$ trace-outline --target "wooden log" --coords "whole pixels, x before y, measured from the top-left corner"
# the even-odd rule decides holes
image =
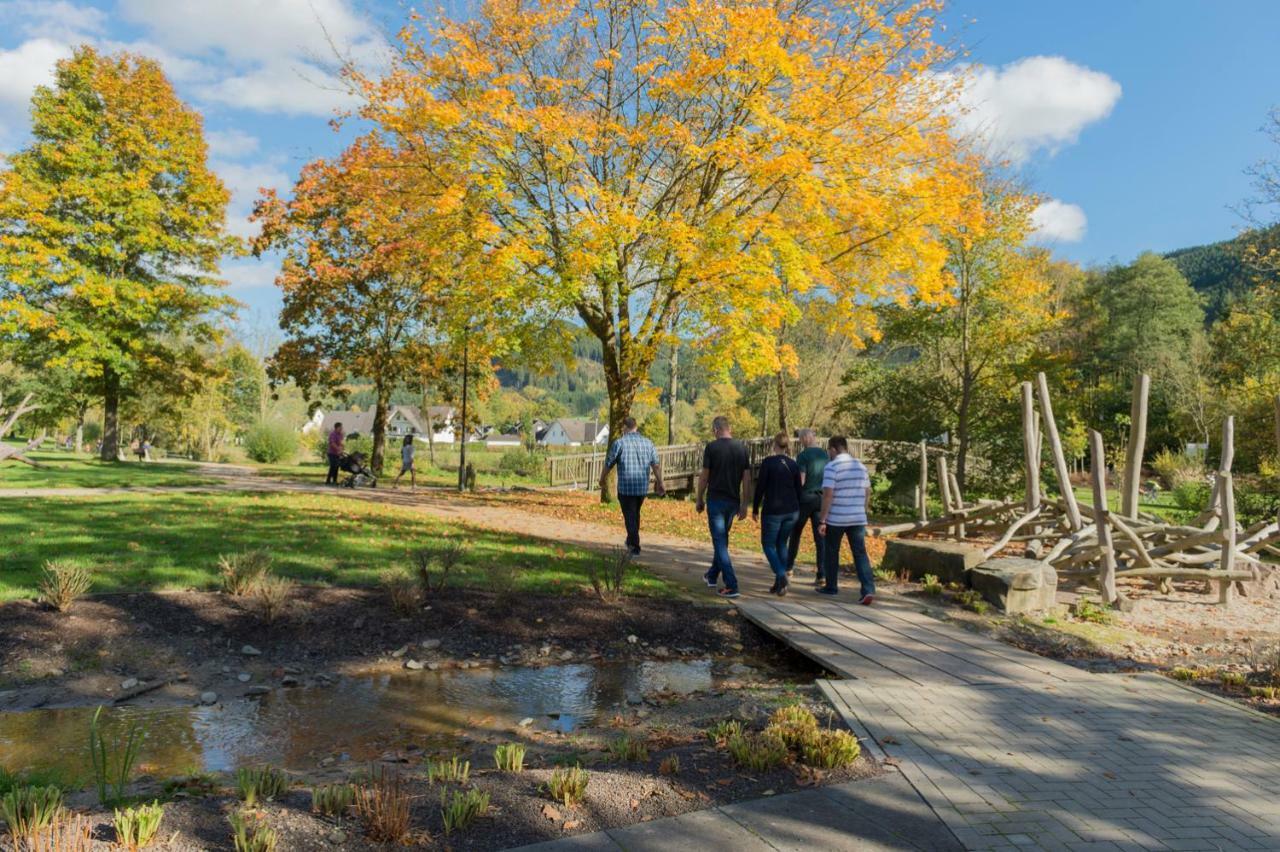
[[[1214,529],[1222,522],[1220,490],[1221,484],[1219,479],[1215,477],[1209,504],[1207,510],[1195,519],[1195,524],[1206,529]],[[1234,455],[1234,416],[1227,416],[1224,421],[1221,442],[1221,452],[1218,473],[1231,473]]]
[[[1162,566],[1157,566],[1150,568],[1139,568],[1119,570],[1116,577],[1125,579],[1142,578],[1148,578],[1213,580],[1221,578],[1233,580],[1247,581],[1253,579],[1252,571],[1236,570],[1225,573],[1220,571]]]
[[[1147,567],[1154,567],[1153,561],[1140,537],[1121,519],[1111,513],[1109,520],[1113,527],[1125,537],[1130,545],[1138,564]]]
[[[1048,436],[1060,490],[1063,496],[1070,529],[1078,530],[1084,525],[1070,481],[1069,471],[1054,417],[1045,373],[1041,372],[1037,376],[1037,382],[1044,432]]]
[[[957,479],[953,471],[948,474],[948,481],[952,495],[952,502],[953,510],[958,511],[964,511],[964,505],[963,496]],[[962,522],[957,525],[957,537],[963,540],[966,536],[965,524]]]
[[[1041,561],[1051,562],[1073,546],[1089,538],[1094,537],[1095,531],[1094,525],[1090,524],[1061,538]]]
[[[1229,472],[1223,473],[1218,474],[1218,482],[1221,505],[1220,515],[1222,520],[1223,540],[1219,570],[1226,575],[1233,571],[1236,555],[1236,518],[1232,477]],[[1229,607],[1234,597],[1234,580],[1224,579],[1219,582],[1219,604]]]
[[[927,505],[928,493],[928,460],[926,443],[922,440],[919,445],[920,457],[920,466],[917,505],[917,520],[924,522],[928,520],[928,509]]]
[[[1021,506],[1021,501],[976,507],[950,512],[944,516],[927,522],[908,522],[871,528],[873,534],[885,536],[897,534],[904,535],[950,528],[961,522],[970,522],[990,517]]]
[[[1019,529],[1040,515],[1042,510],[1041,506],[1036,506],[1010,524],[1002,536],[989,548],[984,551],[984,559],[988,559],[1001,550],[1010,542]]]
[[[939,485],[939,490],[942,500],[944,516],[950,517],[956,507],[952,505],[949,486],[948,469],[947,461],[945,455],[940,454],[937,461],[937,470]],[[952,525],[948,525],[948,530],[949,534],[954,532]]]
[[[1214,544],[1221,544],[1224,535],[1218,530],[1204,531],[1151,548],[1149,552],[1152,557],[1162,557],[1168,555]]]
[[[1140,490],[1141,471],[1146,439],[1148,402],[1150,379],[1146,373],[1141,373],[1135,381],[1131,409],[1130,432],[1125,464],[1122,497],[1121,512],[1125,517],[1137,518]]]
[[[1040,505],[1040,461],[1034,402],[1034,390],[1030,382],[1023,382],[1021,386],[1022,398],[1022,416],[1024,451],[1025,481],[1025,510],[1030,512]]]
[[[1094,518],[1101,554],[1101,570],[1099,574],[1099,587],[1104,600],[1109,604],[1115,604],[1118,599],[1115,582],[1116,562],[1107,510],[1105,478],[1105,453],[1101,434],[1095,430],[1090,430],[1089,436],[1091,455],[1091,475],[1094,504]]]

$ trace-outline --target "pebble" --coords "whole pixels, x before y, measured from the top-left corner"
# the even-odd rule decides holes
[[[211,705],[217,702],[218,696],[216,692],[210,691],[201,692],[200,699],[202,704],[207,705]]]
[[[409,645],[405,644],[391,653],[392,658],[396,658],[397,659],[403,657],[407,653],[409,649]]]
[[[532,725],[535,720],[531,717],[526,717],[519,722],[519,727],[528,727]]]
[[[249,656],[259,656],[263,652],[251,645],[247,644],[241,648],[242,655]]]
[[[434,650],[439,648],[442,643],[440,639],[432,638],[421,640],[420,647],[425,650]]]
[[[270,687],[263,685],[256,685],[248,688],[245,692],[245,697],[254,697],[268,694],[272,691]]]
[[[440,663],[434,661],[426,663],[426,667],[428,670],[435,671],[441,668]]]
[[[631,634],[627,636],[626,640],[629,644],[634,645],[638,643],[638,638],[635,634]]]
[[[740,663],[735,663],[728,668],[728,673],[736,675],[746,675],[752,673],[754,670],[750,666]]]
[[[550,644],[543,644],[539,649],[539,656],[549,656],[552,650]]]
[[[659,658],[665,658],[671,655],[668,648],[664,646],[658,646],[652,649],[652,653]]]
[[[226,674],[230,674],[231,668],[228,666],[223,665],[221,668],[222,673]]]
[[[139,685],[139,680],[134,677],[130,677],[121,682],[120,687],[123,690],[129,690]]]
[[[291,675],[287,675],[281,679],[281,685],[284,687],[297,687],[300,683],[299,679],[295,676]]]
[[[346,837],[345,833],[339,830],[336,830],[329,835],[329,841],[334,844],[340,846],[346,843]]]
[[[252,678],[250,674],[246,672],[242,672],[237,675],[237,680],[242,683],[248,683]]]
[[[420,670],[424,668],[424,664],[421,662],[413,659],[409,659],[404,664],[404,668],[411,670]]]
[[[562,661],[569,661],[573,659],[574,655],[572,651],[566,650],[559,655],[559,659]]]

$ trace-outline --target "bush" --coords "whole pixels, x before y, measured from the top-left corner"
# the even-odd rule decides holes
[[[150,805],[144,804],[122,810],[118,809],[114,811],[113,821],[116,837],[116,843],[130,850],[140,850],[151,844],[158,834],[164,813],[164,806],[154,800]]]
[[[456,789],[442,791],[441,796],[442,817],[446,834],[465,828],[487,813],[490,803],[489,793],[473,788],[464,792]]]
[[[496,747],[494,753],[495,765],[500,771],[516,773],[522,772],[526,750],[524,745],[516,743],[503,743]]]
[[[589,781],[589,773],[576,765],[572,767],[561,767],[554,770],[548,782],[547,789],[553,799],[564,803],[566,807],[571,806],[584,798]]]
[[[631,564],[631,555],[624,547],[614,547],[608,557],[601,557],[598,561],[594,559],[588,561],[587,568],[589,582],[598,597],[603,601],[610,602],[615,601],[622,596],[628,571]]]
[[[74,562],[65,560],[50,560],[45,563],[39,583],[40,599],[60,612],[66,611],[73,603],[87,592],[92,584],[92,575],[88,569]]]
[[[385,843],[399,843],[408,835],[410,816],[410,800],[399,775],[384,769],[378,771],[367,784],[361,786],[356,790],[355,804],[356,810],[370,839]]]
[[[743,728],[742,723],[736,720],[731,719],[718,722],[711,727],[707,732],[707,736],[710,742],[717,745],[723,744],[733,737],[743,734]]]
[[[520,566],[502,558],[498,558],[482,563],[485,585],[495,598],[495,606],[502,608],[509,606],[515,595]]]
[[[297,433],[287,425],[268,421],[257,421],[245,433],[243,446],[249,458],[259,463],[276,464],[293,460],[296,456],[299,446],[299,438]]]
[[[1203,480],[1204,468],[1202,461],[1192,457],[1183,452],[1177,452],[1166,448],[1155,454],[1150,463],[1150,467],[1164,482],[1167,488],[1174,489],[1187,482]]]
[[[57,787],[48,787],[20,786],[10,790],[0,801],[0,813],[8,827],[9,832],[15,839],[15,845],[21,847],[20,841],[48,828],[52,825],[62,812],[62,793]]]
[[[355,795],[355,788],[351,783],[315,786],[312,791],[312,808],[313,812],[332,817],[341,817],[346,815],[354,803]]]
[[[253,588],[251,595],[264,622],[271,625],[284,613],[296,588],[296,583],[289,578],[270,575],[262,578]]]
[[[354,436],[347,436],[344,440],[344,448],[347,453],[362,453],[367,460],[372,458],[372,450],[373,446],[372,437],[364,434],[358,434]],[[320,461],[327,462],[328,444],[328,434],[326,433],[317,438],[314,447],[315,453]]]
[[[430,597],[440,594],[448,584],[450,574],[461,563],[468,551],[468,543],[460,539],[447,539],[434,546],[416,550],[411,555],[413,569],[424,597]]]
[[[1212,487],[1204,480],[1186,480],[1173,488],[1171,494],[1176,505],[1181,509],[1187,512],[1197,513],[1204,510],[1207,506],[1211,497]]]
[[[814,714],[804,707],[795,705],[780,708],[772,714],[767,731],[778,737],[790,748],[800,748],[817,734],[818,722]]]
[[[505,451],[500,458],[497,465],[499,472],[531,478],[539,476],[545,469],[545,462],[543,456],[538,452],[517,448],[512,448]]]
[[[860,756],[860,746],[856,738],[847,731],[837,730],[823,730],[815,733],[800,749],[802,761],[810,766],[823,769],[831,769],[840,768],[851,764]]]
[[[233,831],[232,841],[235,852],[274,852],[278,842],[278,837],[275,831],[266,825],[265,820],[260,817],[243,812],[236,812],[229,815],[228,819]]]
[[[756,772],[768,771],[782,764],[788,758],[788,748],[779,735],[767,731],[761,734],[740,734],[730,737],[727,743],[728,750],[738,764]]]
[[[404,616],[411,615],[419,610],[422,604],[420,587],[415,579],[402,570],[389,569],[380,575],[380,583],[387,596],[388,602],[396,613]]]
[[[922,579],[922,589],[925,594],[931,596],[940,596],[943,591],[943,587],[936,575],[930,574],[925,574]]]
[[[250,594],[270,571],[272,562],[272,555],[265,547],[231,554],[224,554],[219,557],[219,570],[224,591],[234,596]]]
[[[252,807],[260,801],[273,801],[288,789],[288,780],[282,771],[272,766],[265,766],[258,768],[240,768],[236,773],[237,793],[247,806]]]

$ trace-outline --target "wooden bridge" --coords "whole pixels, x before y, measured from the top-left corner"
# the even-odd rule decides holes
[[[598,489],[607,451],[604,447],[590,453],[551,456],[547,460],[548,486],[593,490]],[[670,488],[693,487],[701,466],[704,443],[658,446],[657,451],[663,474],[664,483]],[[865,462],[869,470],[874,472],[877,452],[886,447],[914,450],[920,445],[914,443],[863,439],[849,439],[849,449],[852,454]],[[753,470],[769,454],[772,439],[767,437],[744,439]],[[942,448],[929,447],[929,452],[945,452]]]

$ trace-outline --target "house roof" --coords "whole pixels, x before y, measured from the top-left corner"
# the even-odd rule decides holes
[[[581,443],[593,443],[599,434],[608,425],[603,421],[593,419],[573,418],[562,418],[556,421],[564,430],[570,441]]]
[[[325,413],[320,429],[322,433],[327,434],[331,431],[336,423],[342,423],[345,434],[372,434],[375,413],[372,409],[365,411],[332,411]],[[428,430],[417,406],[394,405],[388,408],[387,417],[389,423],[397,414],[408,421],[416,432],[424,433]],[[448,423],[452,419],[454,408],[447,406],[431,406],[429,410],[437,428]]]

